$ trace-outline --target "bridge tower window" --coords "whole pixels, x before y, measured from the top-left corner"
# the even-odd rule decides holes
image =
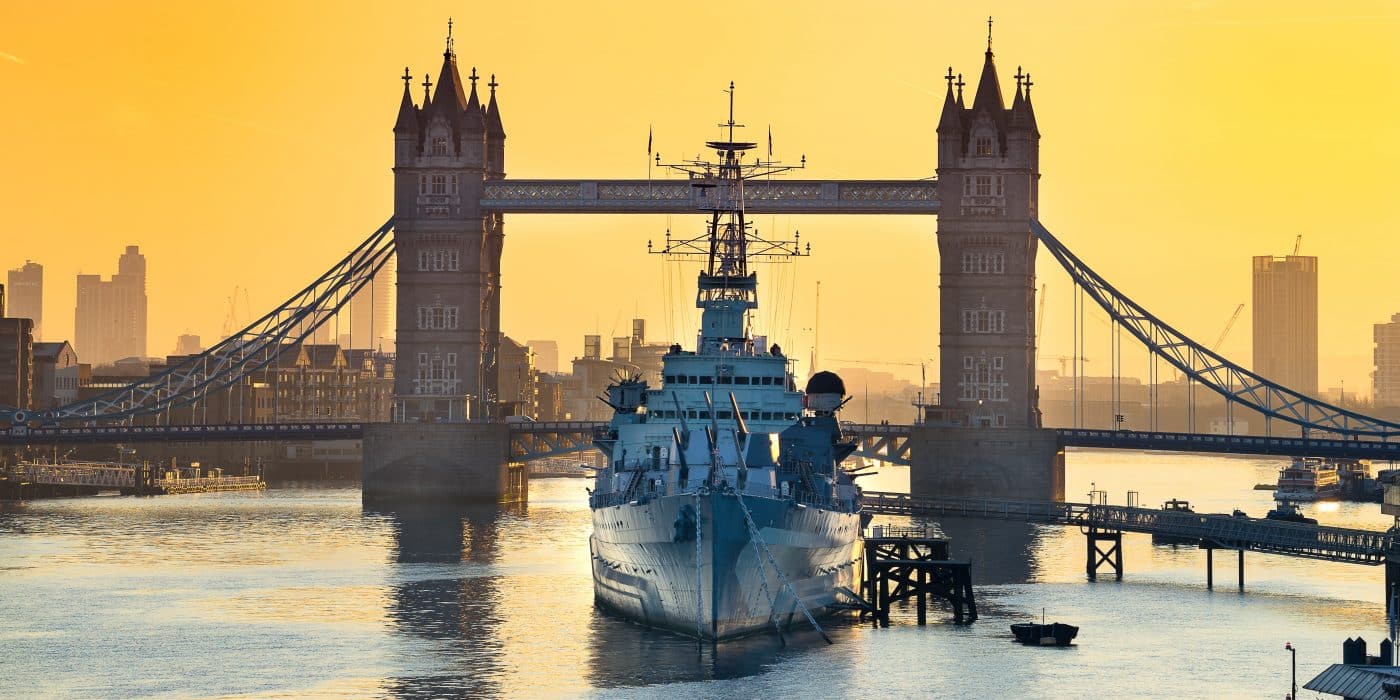
[[[454,330],[458,328],[458,307],[437,305],[438,306],[421,306],[417,307],[418,328],[422,330]]]

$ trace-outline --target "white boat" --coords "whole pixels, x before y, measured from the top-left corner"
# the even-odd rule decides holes
[[[1288,467],[1280,470],[1274,500],[1282,502],[1304,502],[1339,499],[1341,494],[1341,485],[1336,464],[1324,459],[1314,458],[1294,457]]]

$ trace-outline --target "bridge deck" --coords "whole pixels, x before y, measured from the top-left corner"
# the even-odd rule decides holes
[[[1218,514],[1205,514],[1143,508],[1067,502],[913,496],[906,493],[884,492],[865,492],[864,509],[878,514],[947,516],[1006,520],[1137,532],[1197,540],[1209,546],[1370,565],[1383,564],[1390,555],[1400,559],[1397,535],[1387,532],[1321,526]]]

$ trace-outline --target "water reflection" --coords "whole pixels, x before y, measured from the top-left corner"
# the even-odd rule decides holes
[[[1036,555],[1040,552],[1043,539],[1053,536],[1035,525],[1009,521],[978,520],[961,518],[941,518],[936,520],[951,541],[951,558],[971,561],[974,585],[1024,584],[1036,579],[1036,564],[1041,560]]]
[[[500,521],[513,511],[490,504],[486,506],[438,506],[364,511],[367,517],[386,520],[392,532],[391,559],[395,564],[386,615],[397,634],[415,640],[400,651],[406,658],[394,665],[419,671],[411,675],[384,679],[382,691],[397,697],[481,696],[498,694],[504,664],[499,633],[505,617],[500,607],[500,586],[493,568],[498,558]]]
[[[717,646],[673,633],[646,628],[595,607],[590,627],[590,648],[588,680],[596,688],[628,687],[701,681],[737,679],[762,674],[791,660],[819,654],[837,659],[849,654],[851,649],[841,645],[862,624],[850,618],[826,617],[819,622],[836,644],[829,646],[805,621],[797,620],[782,639],[773,634],[757,634],[727,641]],[[844,653],[830,652],[842,648]]]

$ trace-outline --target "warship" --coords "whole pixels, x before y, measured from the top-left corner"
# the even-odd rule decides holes
[[[757,274],[748,270],[751,259],[804,256],[797,233],[791,240],[766,240],[745,217],[745,183],[798,167],[744,155],[757,144],[734,139],[733,82],[730,86],[727,139],[705,143],[718,159],[686,161],[668,166],[686,174],[708,223],[704,233],[691,238],[668,238],[660,254],[703,261],[695,295],[702,322],[693,351],[672,344],[664,356],[659,387],[636,376],[620,376],[601,397],[615,413],[593,442],[607,456],[590,493],[593,529],[589,542],[596,603],[638,623],[716,641],[770,629],[779,632],[804,619],[820,632],[816,617],[838,607],[838,596],[857,582],[859,558],[856,548],[863,526],[859,486],[841,464],[856,446],[842,435],[837,413],[847,399],[841,378],[829,371],[812,374],[803,393],[797,389],[793,362],[779,346],[751,333],[750,315],[758,306]]]

